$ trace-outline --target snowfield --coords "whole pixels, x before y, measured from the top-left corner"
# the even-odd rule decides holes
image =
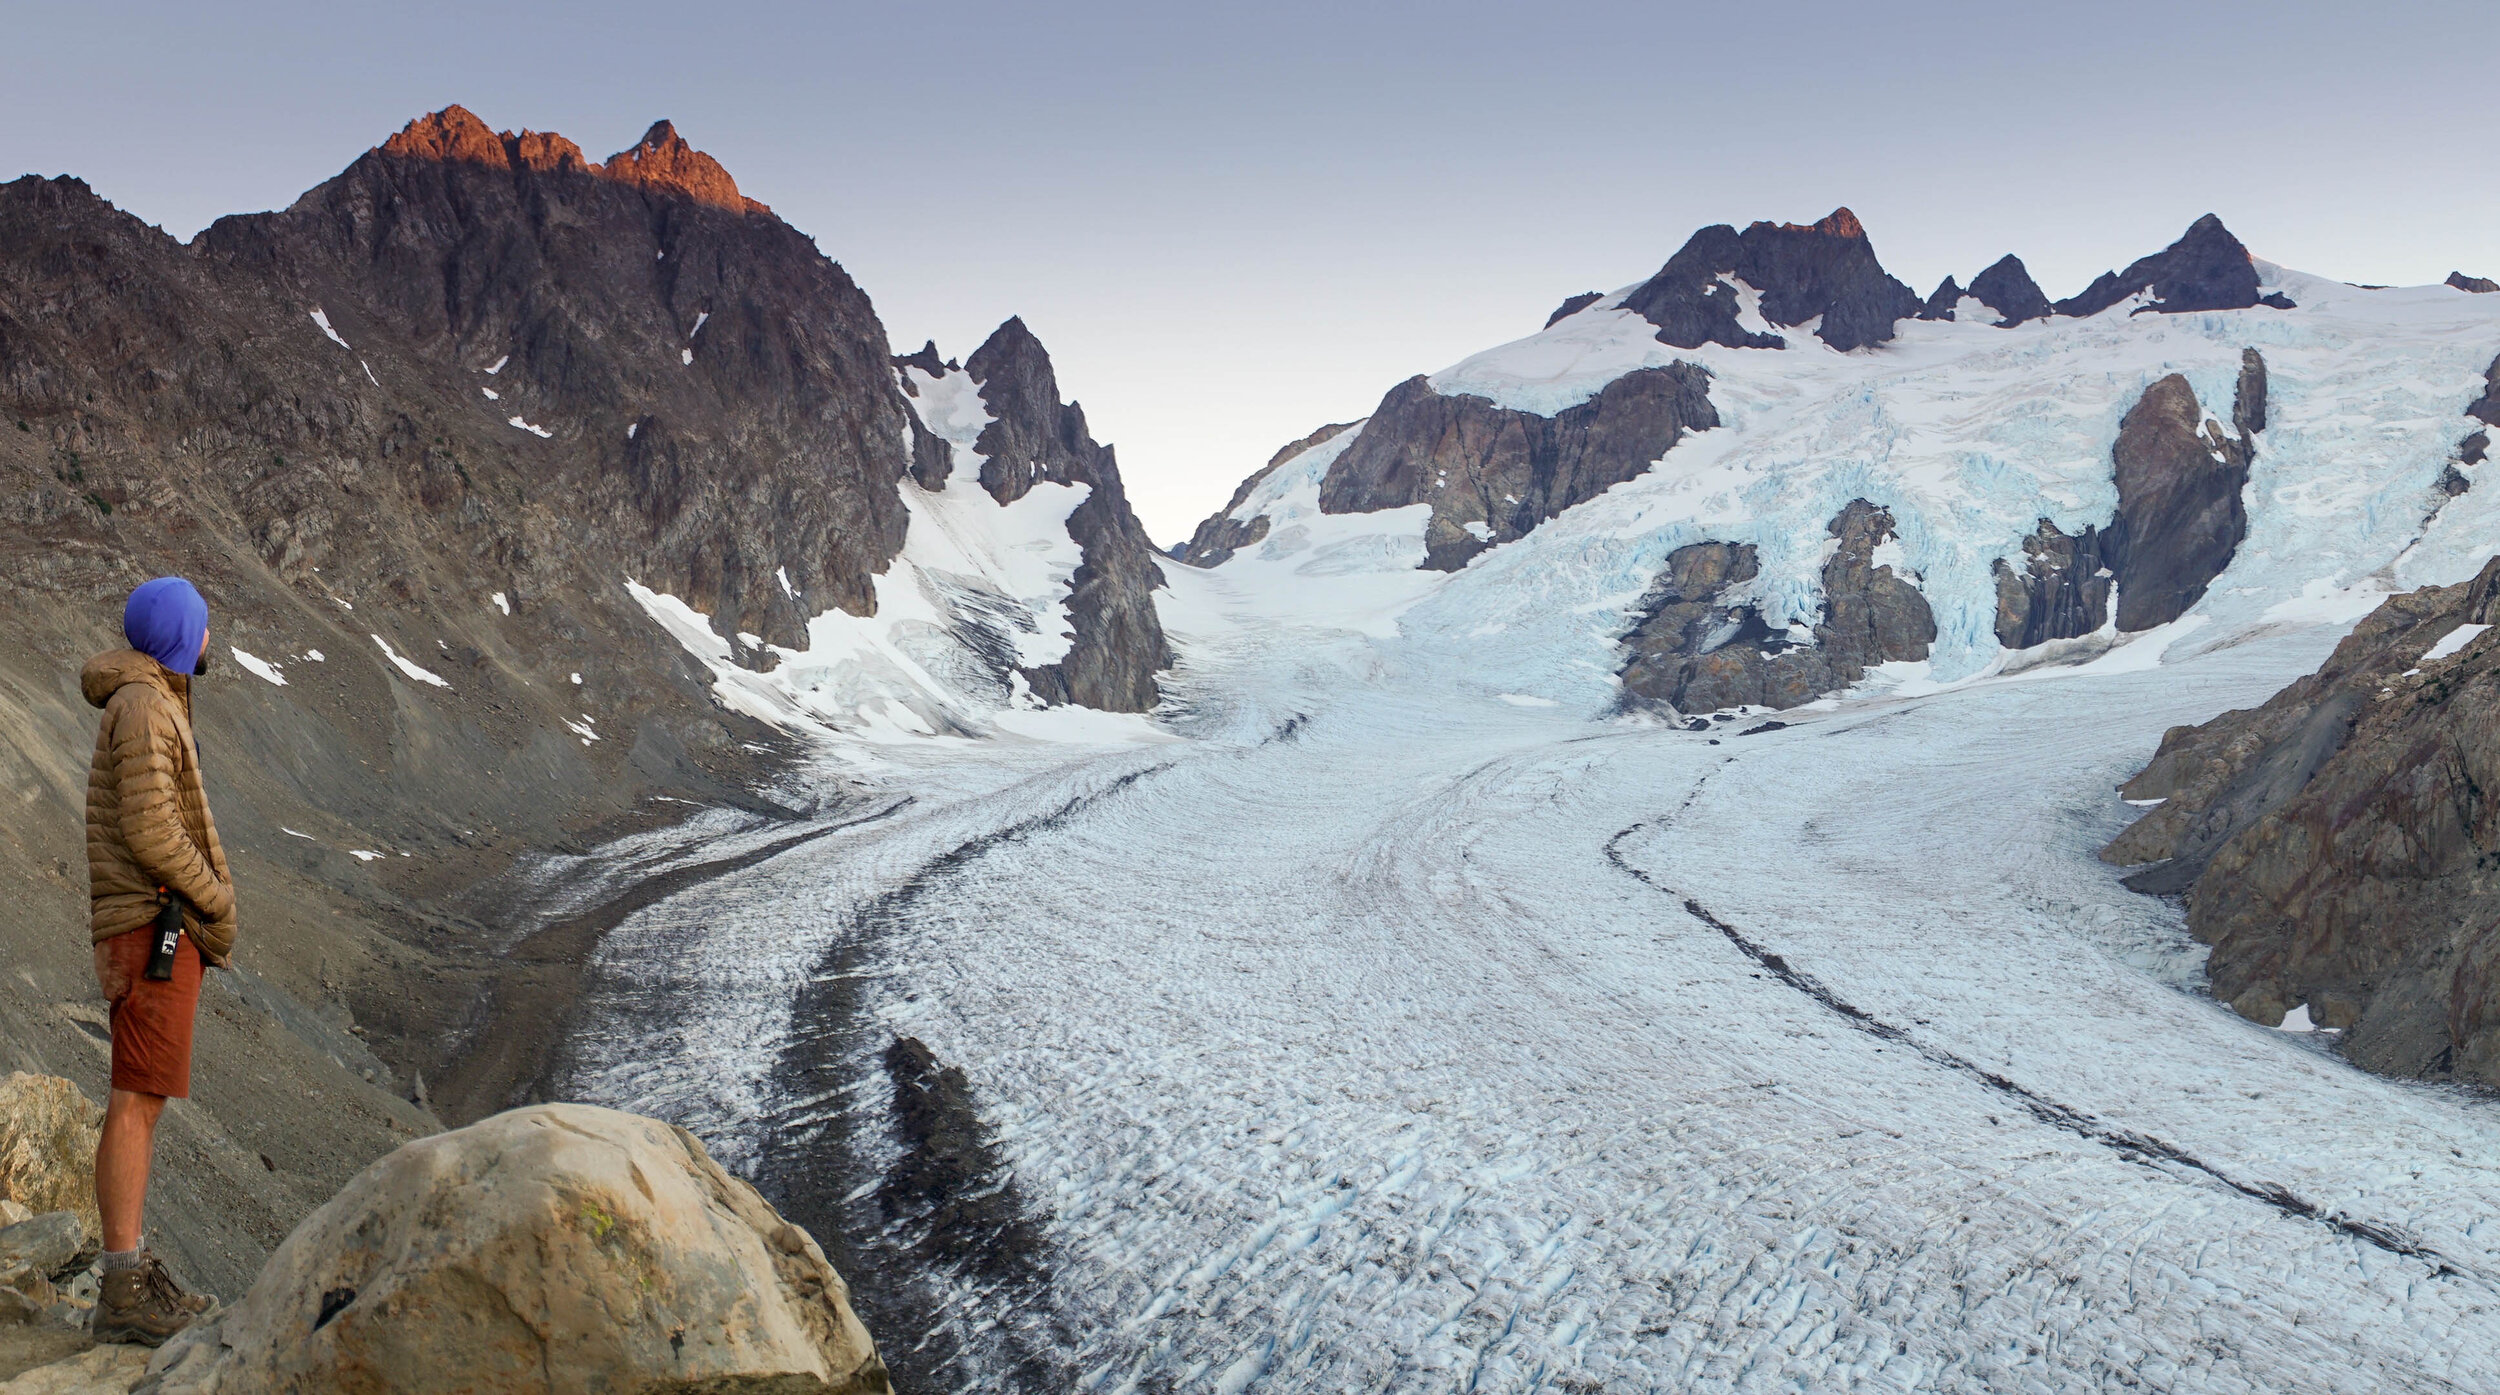
[[[2263,267],[2303,308],[1993,326],[1905,324],[1899,345],[1858,354],[1645,348],[1606,303],[1434,379],[1549,412],[1650,361],[1705,360],[1724,419],[1639,478],[1446,576],[1416,572],[1424,510],[1322,517],[1317,483],[1352,432],[1283,465],[1242,507],[1271,517],[1269,538],[1212,572],[1169,564],[1161,614],[1181,657],[1163,717],[1031,740],[974,711],[985,739],[834,741],[817,837],[634,915],[604,942],[568,1091],[680,1121],[767,1187],[831,1159],[789,1154],[792,1138],[841,1137],[870,1181],[898,1152],[881,1052],[899,1034],[960,1069],[1042,1243],[1046,1282],[1028,1291],[940,1272],[926,1331],[877,1331],[886,1351],[960,1350],[955,1387],[990,1390],[1039,1341],[1057,1365],[1046,1387],[1102,1391],[2476,1391],[2500,1388],[2500,1113],[2479,1095],[2366,1076],[2331,1055],[2332,1033],[2265,1029],[2200,995],[2202,954],[2171,905],[2125,891],[2094,851],[2137,813],[2114,793],[2170,727],[2257,702],[2309,669],[2385,591],[2465,575],[2500,546],[2487,483],[2427,516],[2481,369],[2500,348],[2500,296],[2359,291]],[[1812,616],[1825,524],[1859,495],[1891,507],[1941,628],[1935,656],[1808,709],[1685,731],[1613,710],[1614,640],[1668,551],[1709,536],[1759,544],[1772,623]],[[2251,536],[2194,614],[2162,630],[2011,657],[1995,647],[1988,568],[2045,514],[2070,527],[2110,516],[2109,440],[2143,385],[2176,369],[2221,413],[2244,344],[2267,354],[2274,400],[2248,491]],[[943,674],[803,696],[809,656],[791,655],[752,699],[785,717],[949,700]],[[1031,561],[971,566],[1037,618],[1052,614],[1046,531],[970,495]],[[937,574],[922,499],[897,579]],[[842,1024],[796,1010],[838,978],[856,1008]],[[853,1237],[862,1253],[905,1263],[902,1228]],[[686,636],[733,687],[728,647]],[[869,652],[836,627],[818,649]]]

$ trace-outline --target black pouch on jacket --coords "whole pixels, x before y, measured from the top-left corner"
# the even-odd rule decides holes
[[[184,920],[181,898],[168,894],[154,923],[154,936],[151,955],[145,971],[145,978],[154,981],[169,981],[173,976],[174,961]]]

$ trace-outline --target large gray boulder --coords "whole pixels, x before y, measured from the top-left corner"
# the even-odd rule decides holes
[[[692,1134],[648,1118],[582,1105],[541,1105],[410,1143],[366,1169],[281,1244],[248,1294],[229,1311],[167,1344],[139,1389],[174,1395],[308,1392],[481,1395],[485,1392],[886,1392],[890,1386],[871,1339],[851,1309],[847,1286],[812,1238],[713,1161]]]

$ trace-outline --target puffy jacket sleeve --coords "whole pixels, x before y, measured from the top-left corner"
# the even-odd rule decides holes
[[[116,720],[111,753],[119,797],[120,832],[131,855],[148,878],[181,894],[206,919],[230,920],[234,909],[231,885],[218,876],[204,851],[194,842],[181,815],[178,784],[183,739],[178,725],[163,700],[141,695],[127,704]]]

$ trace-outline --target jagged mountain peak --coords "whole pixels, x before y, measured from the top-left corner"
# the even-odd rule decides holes
[[[1737,348],[1785,348],[1782,335],[1745,328],[1738,282],[1759,294],[1759,317],[1770,325],[1788,327],[1820,320],[1815,333],[1836,350],[1852,350],[1892,339],[1898,320],[1917,315],[1922,305],[1913,291],[1883,270],[1861,221],[1844,206],[1813,224],[1754,222],[1741,233],[1725,223],[1696,231],[1658,273],[1624,298],[1623,305],[1656,325],[1660,342],[1689,349],[1711,342]]]
[[[2053,312],[2053,306],[2018,256],[2009,253],[1974,278],[1968,293],[2001,313],[2000,326],[2010,326],[2029,320],[2044,318]]]
[[[637,144],[610,157],[604,164],[591,162],[577,143],[554,132],[496,131],[464,106],[453,104],[413,120],[377,148],[378,155],[399,160],[480,165],[498,169],[525,169],[536,172],[574,171],[652,193],[670,194],[734,212],[769,216],[769,207],[741,194],[734,179],[717,160],[687,143],[668,119],[655,122]]]
[[[933,339],[928,339],[920,350],[907,354],[892,355],[892,362],[897,369],[915,368],[931,378],[940,378],[950,371],[961,371],[961,365],[953,360],[942,358]],[[910,391],[908,381],[905,390]]]
[[[1847,206],[1841,206],[1813,224],[1773,223],[1767,220],[1759,220],[1748,226],[1747,233],[1758,229],[1768,229],[1788,233],[1812,233],[1833,237],[1863,241],[1868,240],[1868,234],[1861,220]]]
[[[668,119],[656,120],[637,145],[612,156],[600,170],[607,178],[647,190],[679,194],[700,203],[744,213],[770,215],[769,207],[740,193],[735,181],[717,160],[686,142]]]
[[[967,365],[976,377],[986,382],[996,368],[1029,365],[1048,375],[1052,371],[1048,351],[1019,316],[1010,316],[991,333],[967,360]]]
[[[915,435],[913,471],[925,489],[950,489],[954,447],[967,448],[979,461],[976,484],[1000,505],[1013,505],[1045,486],[1077,486],[1086,492],[1066,513],[1066,534],[1080,545],[1082,559],[1065,602],[1074,627],[1072,644],[1056,662],[1018,667],[1031,693],[1043,701],[1131,712],[1149,711],[1160,697],[1154,675],[1172,660],[1150,593],[1165,581],[1151,543],[1126,498],[1113,448],[1091,438],[1081,406],[1063,401],[1046,348],[1019,317],[1009,317],[960,366],[977,394],[982,420],[945,412],[946,393],[913,394],[922,429]],[[915,354],[894,357],[897,369],[915,369],[935,379],[955,370],[931,341]]]
[[[1949,320],[1953,318],[1956,306],[1965,293],[1955,276],[1948,275],[1927,298],[1918,316],[1925,320]]]
[[[487,124],[463,106],[453,104],[412,120],[379,147],[383,154],[408,158],[504,165],[509,162],[502,139]]]
[[[2277,309],[2295,308],[2292,301],[2278,293],[2263,296],[2253,260],[2244,244],[2211,212],[2198,217],[2179,238],[2159,253],[2138,259],[2122,272],[2106,272],[2077,296],[2055,303],[2057,314],[2081,317],[2097,314],[2131,297],[2149,292],[2150,299],[2133,313],[2149,310],[2165,313],[2246,308],[2262,304]]]
[[[1966,289],[1949,275],[1928,298],[1918,317],[1925,320],[1956,320],[1958,302],[1965,297],[1975,299],[1997,312],[1996,326],[2009,327],[2052,314],[2052,306],[2018,257],[2008,254],[1977,275]]]

